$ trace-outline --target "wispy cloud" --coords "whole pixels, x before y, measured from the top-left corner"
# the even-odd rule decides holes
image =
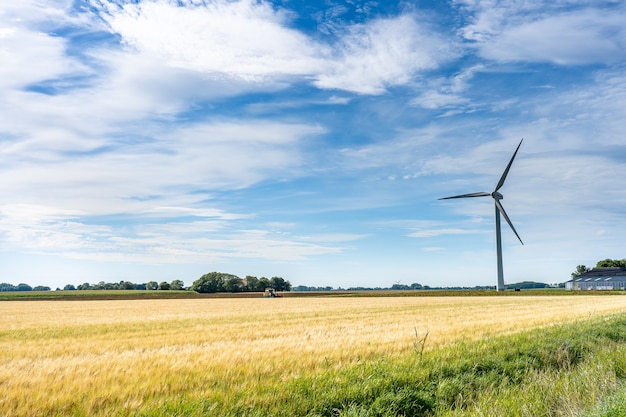
[[[626,46],[626,8],[622,7],[603,8],[596,2],[530,2],[508,1],[461,1],[456,2],[474,13],[473,21],[462,29],[464,38],[475,42],[480,55],[485,58],[501,61],[548,62],[564,65],[584,65],[596,63],[610,64],[624,61],[623,51]],[[613,2],[603,2],[607,5]]]
[[[365,94],[381,94],[389,87],[409,84],[420,71],[432,70],[453,58],[456,54],[449,40],[433,31],[425,22],[412,15],[403,15],[392,19],[380,19],[366,25],[357,25],[349,28],[345,36],[340,40],[337,52],[338,59],[329,63],[329,70],[319,73],[315,84],[322,88],[338,88]]]

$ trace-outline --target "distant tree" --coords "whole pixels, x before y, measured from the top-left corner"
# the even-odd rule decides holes
[[[245,277],[246,287],[247,291],[263,291],[258,288],[259,285],[259,280],[257,277],[253,276],[247,276]]]
[[[158,287],[159,290],[170,290],[170,284],[167,282],[164,281],[160,283]]]
[[[100,282],[92,286],[91,289],[96,290],[104,290],[105,288],[106,283],[104,281],[100,281]]]
[[[423,289],[423,286],[421,284],[417,283],[412,283],[414,284],[411,284],[410,288],[414,290],[418,290]]]
[[[63,290],[68,291],[72,291],[76,290],[76,287],[75,286],[71,284],[68,284],[64,286]]]
[[[271,286],[270,281],[269,279],[265,277],[260,277],[257,284],[257,290],[259,291],[263,291],[267,288],[270,288]]]
[[[401,284],[396,283],[395,285],[394,283],[390,289],[393,290],[406,290],[410,289],[409,285]]]
[[[81,284],[77,286],[77,289],[80,290],[87,290],[92,289],[92,287],[88,282]]]
[[[33,286],[33,291],[50,291],[51,289],[50,287],[46,286],[35,286],[34,288]]]
[[[157,290],[159,285],[157,282],[153,281],[150,281],[146,283],[146,290]]]
[[[135,290],[136,288],[136,284],[129,281],[120,281],[118,288],[122,290]]]
[[[144,283],[138,283],[140,284],[136,284],[135,287],[136,290],[146,290],[146,284]]]
[[[243,291],[244,287],[244,285],[243,280],[238,277],[229,277],[224,280],[223,287],[223,291],[228,292],[239,292]]]
[[[12,284],[8,283],[0,283],[0,292],[17,291],[17,287]]]
[[[290,291],[291,289],[291,285],[289,281],[287,281],[281,277],[277,277],[275,276],[270,279],[269,284],[270,282],[270,287],[273,288],[278,291]]]
[[[584,265],[578,265],[575,271],[571,273],[571,277],[574,278],[576,278],[585,273],[591,270]]]
[[[600,268],[603,267],[626,267],[626,259],[616,260],[618,259],[611,259],[607,258],[607,259],[602,260],[597,263],[596,267]]]
[[[294,291],[334,291],[333,287],[329,286],[324,287],[320,287],[308,286],[300,285],[293,288]],[[358,287],[352,287],[349,289],[354,290],[363,290],[370,289],[371,291],[371,288]]]
[[[224,291],[224,285],[225,281],[231,278],[239,278],[235,275],[226,273],[216,272],[210,272],[202,276],[191,285],[191,290],[201,293],[215,293]]]
[[[170,284],[170,289],[173,290],[184,290],[184,282],[181,280],[173,280]]]
[[[511,284],[507,284],[505,287],[508,289],[531,289],[550,288],[549,284],[539,282],[529,281],[524,281],[520,282]]]

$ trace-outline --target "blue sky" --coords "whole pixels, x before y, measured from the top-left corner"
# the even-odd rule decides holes
[[[138,282],[180,279],[189,284],[206,272],[219,271],[240,275],[281,276],[295,285],[346,287],[419,283],[434,286],[496,285],[493,203],[490,198],[438,201],[439,197],[481,191],[492,191],[521,138],[525,138],[503,189],[503,204],[525,244],[521,245],[505,223],[503,229],[505,281],[565,282],[578,263],[592,266],[602,258],[625,258],[626,214],[626,5],[621,1],[576,1],[456,0],[431,2],[136,0],[21,0],[0,6],[0,281],[57,287],[70,283],[129,280]]]

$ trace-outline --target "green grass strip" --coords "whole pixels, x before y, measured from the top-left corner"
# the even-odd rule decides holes
[[[509,336],[476,341],[462,341],[448,347],[421,352],[417,349],[400,357],[382,357],[345,365],[328,363],[326,368],[305,375],[285,377],[281,380],[260,384],[257,392],[231,392],[220,398],[180,398],[176,402],[168,401],[141,414],[147,416],[181,415],[192,416],[246,416],[263,417],[298,416],[321,417],[474,416],[531,417],[576,416],[589,411],[589,417],[604,417],[623,416],[626,393],[622,385],[626,377],[626,314],[576,322]]]

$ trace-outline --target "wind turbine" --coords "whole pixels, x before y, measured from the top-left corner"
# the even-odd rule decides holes
[[[501,213],[523,246],[523,243],[520,237],[503,207],[500,201],[503,199],[503,195],[499,191],[504,184],[509,171],[519,149],[523,141],[523,138],[519,144],[496,186],[495,190],[491,193],[485,192],[480,192],[465,194],[442,198],[438,199],[440,200],[477,197],[485,197],[490,196],[494,199],[495,207],[496,242],[497,252],[497,271],[498,275],[497,280],[497,291],[505,291],[504,283],[503,270],[502,253],[501,230],[501,222],[500,215]]]

